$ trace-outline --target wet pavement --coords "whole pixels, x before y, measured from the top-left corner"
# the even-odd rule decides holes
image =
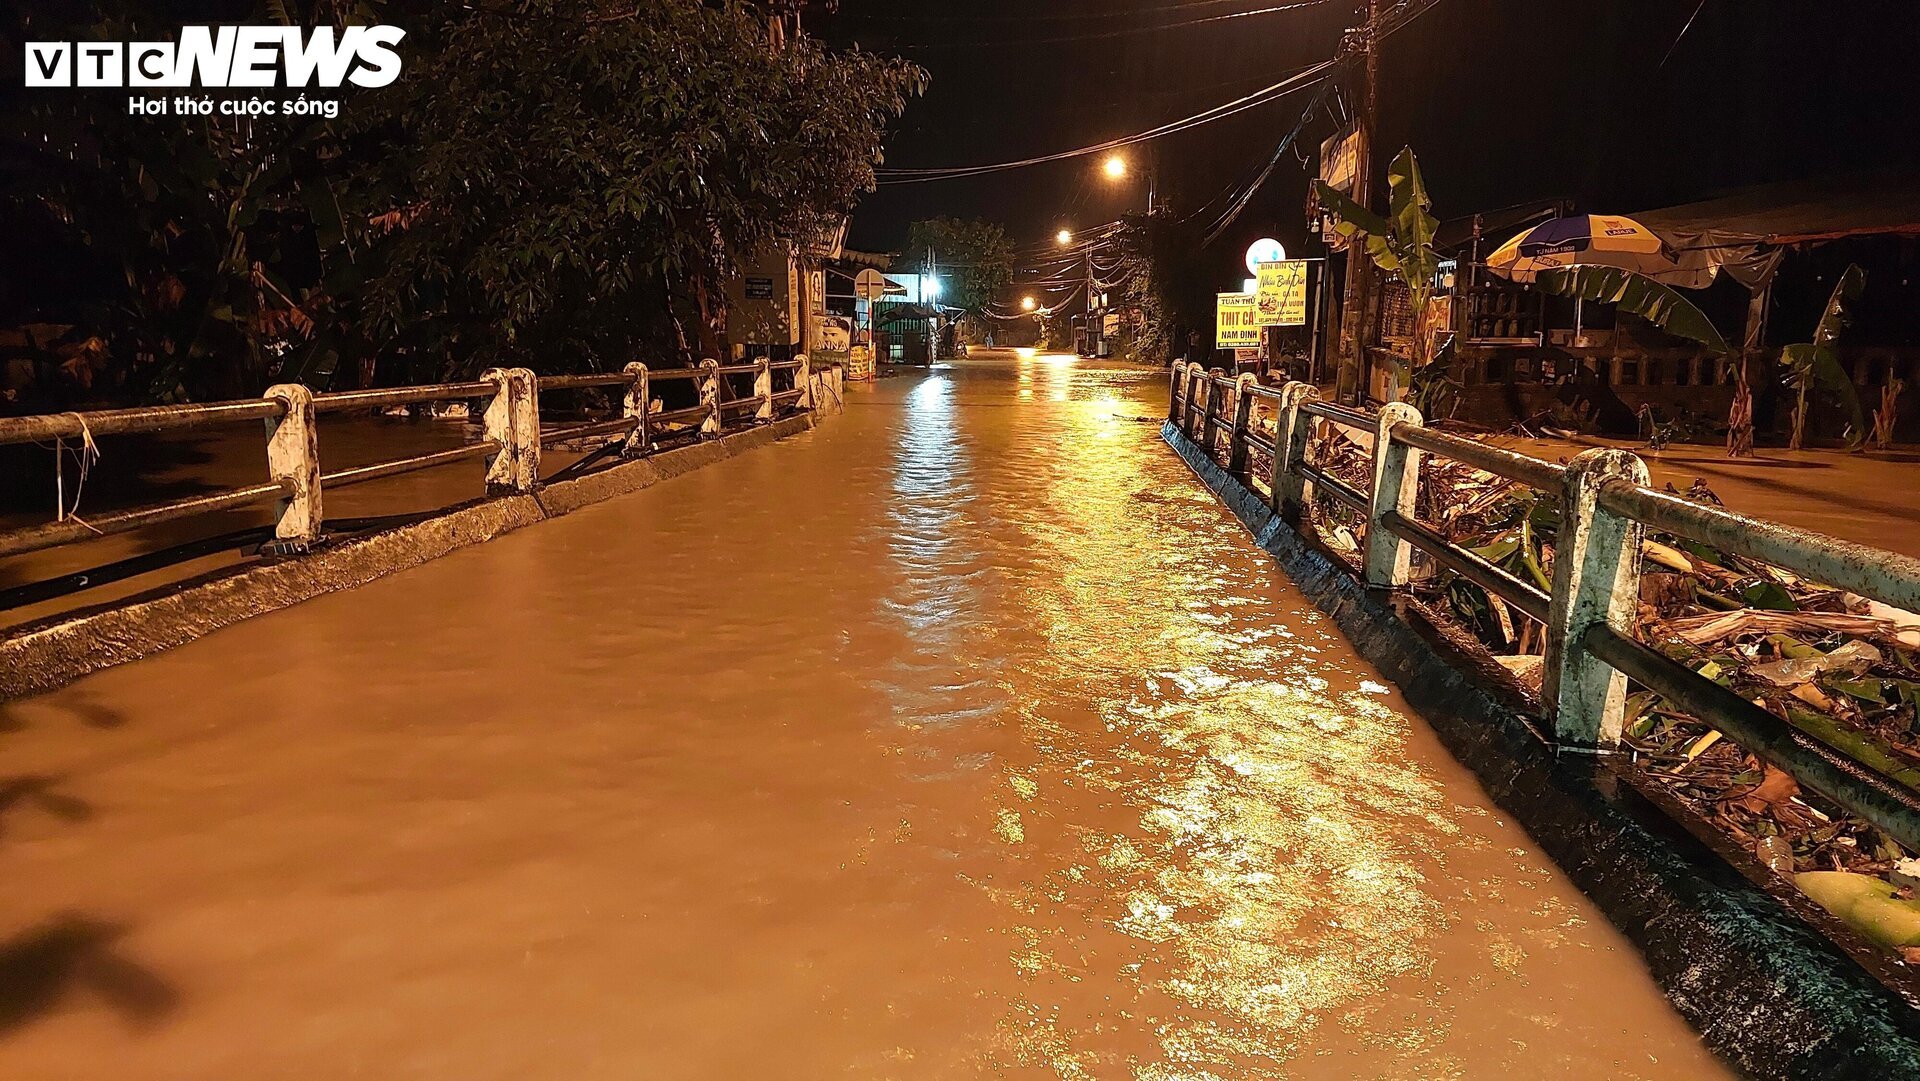
[[[852,391],[847,412],[814,432],[371,584],[259,619],[0,711],[0,1078],[1136,1078],[1705,1078],[1725,1075],[1653,985],[1632,948],[1531,844],[1158,441],[1165,373],[1011,353]]]

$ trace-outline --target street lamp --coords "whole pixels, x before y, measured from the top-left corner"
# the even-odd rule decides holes
[[[1104,171],[1108,178],[1117,180],[1125,178],[1128,172],[1127,162],[1119,155],[1115,154],[1106,159],[1104,166]]]
[[[1021,305],[1024,310],[1030,312],[1035,310],[1037,306],[1037,300],[1032,296],[1027,296],[1022,299]]]
[[[1056,235],[1056,239],[1060,246],[1064,247],[1072,245],[1073,235],[1070,229],[1061,228]]]

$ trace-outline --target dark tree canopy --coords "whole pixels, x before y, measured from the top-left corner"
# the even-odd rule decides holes
[[[0,230],[33,243],[38,260],[9,260],[0,283],[0,327],[40,328],[27,347],[46,360],[19,406],[92,398],[200,397],[250,393],[283,378],[337,385],[453,377],[502,363],[552,369],[617,367],[633,358],[665,363],[708,352],[722,319],[720,283],[735,261],[769,245],[805,244],[840,222],[871,183],[886,128],[925,79],[913,65],[857,51],[833,52],[798,31],[786,6],[691,0],[509,0],[473,6],[424,1],[199,4],[91,0],[22,19],[8,31],[23,39],[168,39],[189,21],[389,23],[405,29],[402,78],[385,89],[343,91],[337,120],[127,117],[126,91],[14,95],[4,112],[4,174],[0,176]]]
[[[923,265],[930,255],[942,281],[941,303],[977,313],[1013,280],[1014,246],[1002,226],[982,220],[939,217],[911,223],[905,260],[911,265]]]

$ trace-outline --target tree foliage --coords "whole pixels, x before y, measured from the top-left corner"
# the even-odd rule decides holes
[[[363,382],[449,377],[508,362],[552,370],[713,355],[724,275],[757,250],[810,242],[841,219],[871,183],[886,127],[925,80],[915,66],[858,51],[836,52],[782,24],[792,4],[751,6],[738,0],[658,0],[638,6],[601,0],[509,0],[481,6],[418,0],[249,0],[222,5],[218,19],[336,24],[386,22],[405,28],[402,78],[383,89],[344,92],[337,120],[128,115],[124,91],[15,95],[5,110],[0,229],[35,252],[34,260],[10,260],[0,287],[0,325],[72,327],[66,337],[91,343],[90,364],[41,380],[40,407],[78,398],[203,397],[255,393],[267,382],[294,377],[325,386],[337,367]],[[89,0],[16,25],[15,40],[162,40],[215,15],[206,4]]]
[[[1002,226],[992,222],[943,216],[911,223],[906,256],[910,264],[932,256],[942,282],[941,302],[973,312],[981,312],[1013,279],[1014,245]]]

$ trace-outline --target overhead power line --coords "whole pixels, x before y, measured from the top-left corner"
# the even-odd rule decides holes
[[[1296,0],[1296,2],[1243,11],[1140,26],[1129,26],[1114,29],[1038,37],[1026,37],[984,40],[917,42],[894,42],[890,48],[910,51],[967,48],[1047,45],[1081,41],[1110,39],[1225,22],[1319,6],[1333,0]]]
[[[1197,114],[1139,133],[1065,151],[1023,159],[972,166],[902,169],[883,168],[876,171],[881,185],[915,183],[985,174],[1106,152],[1198,127],[1278,99],[1294,91],[1323,81],[1335,66],[1335,61],[1324,61],[1304,69],[1267,87]]]
[[[953,24],[1005,23],[1030,24],[1037,22],[1070,22],[1130,19],[1145,15],[1176,13],[1248,2],[1248,0],[1187,0],[1150,7],[1121,9],[1091,12],[1035,12],[1016,15],[963,15],[837,12],[834,18],[872,22],[940,23]]]

